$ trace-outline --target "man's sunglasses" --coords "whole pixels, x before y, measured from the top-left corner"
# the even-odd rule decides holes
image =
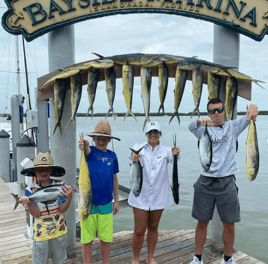
[[[161,133],[157,130],[149,130],[151,131],[147,132],[148,135],[152,135],[154,132],[155,135],[159,135]]]
[[[225,108],[223,107],[220,107],[216,108],[208,110],[208,113],[213,114],[215,114],[216,110],[218,113],[222,113],[223,112]]]

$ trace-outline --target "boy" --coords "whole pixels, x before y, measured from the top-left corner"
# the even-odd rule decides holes
[[[63,182],[59,183],[62,185],[62,192],[63,196],[56,200],[35,203],[29,200],[29,195],[41,188],[56,184],[54,180],[49,178],[51,175],[55,177],[62,177],[65,173],[64,168],[54,165],[54,161],[50,154],[41,152],[34,158],[33,162],[34,166],[30,168],[22,170],[21,175],[36,177],[37,182],[30,184],[25,191],[25,196],[19,196],[19,202],[27,206],[26,208],[34,218],[34,225],[33,229],[34,231],[33,254],[33,264],[45,264],[50,257],[52,258],[53,264],[62,264],[67,257],[66,249],[67,237],[67,229],[64,217],[64,214],[67,210],[71,202],[72,196],[72,191],[77,191]]]
[[[119,210],[119,188],[117,174],[119,172],[117,156],[114,152],[107,149],[108,144],[112,138],[120,141],[120,139],[112,136],[109,121],[100,120],[98,124],[96,125],[93,133],[87,134],[92,137],[96,146],[89,146],[89,141],[83,138],[79,140],[78,145],[80,149],[85,149],[88,164],[93,196],[93,205],[89,217],[84,221],[80,220],[81,228],[81,232],[82,252],[84,264],[91,264],[92,260],[92,245],[96,232],[98,232],[98,236],[101,242],[101,251],[103,264],[109,264],[110,252],[110,243],[113,239],[113,214],[116,214]],[[113,195],[115,201],[113,207],[112,203]]]

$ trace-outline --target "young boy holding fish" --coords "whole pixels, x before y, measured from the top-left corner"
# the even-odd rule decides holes
[[[50,154],[41,152],[34,158],[33,162],[34,166],[30,168],[22,170],[21,175],[36,177],[37,181],[28,186],[25,191],[25,196],[19,196],[19,202],[25,205],[27,209],[34,218],[34,225],[33,260],[33,264],[45,264],[50,257],[52,258],[53,264],[62,264],[67,257],[66,249],[67,241],[67,229],[64,217],[64,213],[67,211],[72,199],[72,192],[76,190],[62,182],[58,184],[52,179],[50,179],[50,176],[59,177],[63,176],[65,172],[64,168],[54,165],[54,161]]]
[[[209,166],[205,166],[201,169],[200,176],[194,186],[194,198],[192,212],[192,217],[198,220],[195,237],[196,254],[193,260],[190,264],[203,264],[202,255],[203,247],[206,240],[207,232],[207,227],[213,216],[214,208],[216,203],[220,218],[223,223],[223,231],[224,255],[221,264],[236,264],[232,256],[235,233],[235,223],[241,221],[240,212],[240,208],[238,196],[238,189],[235,180],[235,173],[239,172],[236,163],[236,152],[237,148],[236,143],[238,137],[245,129],[249,125],[249,121],[253,119],[255,122],[258,113],[257,106],[251,103],[246,114],[242,118],[230,121],[224,122],[225,109],[221,99],[213,98],[207,103],[208,116],[211,118],[200,118],[196,121],[189,123],[189,129],[198,139],[202,138],[207,130],[212,146],[212,151],[207,150],[209,153],[200,153],[200,157],[203,155],[208,155],[212,154],[212,158],[210,162]]]
[[[107,149],[108,144],[112,138],[120,141],[120,139],[112,136],[109,121],[101,120],[95,127],[94,132],[87,134],[92,137],[95,144],[95,146],[89,146],[89,141],[81,137],[78,143],[78,147],[85,152],[88,165],[88,169],[91,185],[93,200],[88,206],[92,206],[87,218],[83,221],[80,217],[81,232],[82,252],[84,264],[91,264],[92,260],[92,244],[97,231],[101,244],[101,251],[103,264],[109,264],[110,252],[110,244],[113,239],[113,214],[116,214],[119,210],[119,188],[117,174],[119,172],[117,156],[113,151]],[[79,202],[83,198],[81,192]],[[80,171],[85,171],[84,168],[80,168]],[[114,196],[114,206],[112,202]],[[81,174],[79,177],[86,176]]]

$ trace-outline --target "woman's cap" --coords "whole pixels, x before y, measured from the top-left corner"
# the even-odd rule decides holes
[[[21,173],[22,174],[26,176],[30,176],[35,177],[36,175],[34,170],[35,168],[50,167],[52,170],[51,176],[58,177],[65,175],[65,169],[62,167],[54,165],[54,161],[52,157],[49,153],[49,152],[44,153],[40,152],[33,160],[33,167],[32,167],[25,169],[22,170]]]
[[[145,127],[145,132],[147,133],[151,130],[159,130],[157,131],[161,132],[161,129],[159,123],[157,122],[151,121],[153,122],[148,122]]]
[[[97,136],[112,138],[117,140],[120,141],[120,139],[111,135],[112,130],[108,120],[100,120],[95,127],[94,131],[90,133],[84,133],[86,132],[82,133],[92,137]]]

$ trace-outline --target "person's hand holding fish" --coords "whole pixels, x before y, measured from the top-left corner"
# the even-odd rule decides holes
[[[64,185],[62,188],[62,190],[61,194],[65,196],[67,200],[71,200],[72,198],[72,192],[77,192],[77,190],[72,188],[72,186]]]
[[[140,154],[138,154],[138,155],[133,152],[132,151],[131,157],[133,161],[138,162],[140,157]]]
[[[89,145],[89,141],[83,138],[80,138],[78,142],[78,146],[80,150],[85,150],[85,154],[88,155],[90,152]]]
[[[176,146],[172,147],[171,151],[173,156],[181,154],[180,153],[180,148]]]
[[[213,126],[214,124],[213,125],[213,120],[208,118],[199,118],[197,121],[197,125],[200,126],[198,125],[207,126]]]
[[[18,196],[18,199],[19,203],[27,205],[30,203],[32,203],[29,199],[29,197],[25,196]]]
[[[250,104],[247,110],[247,120],[250,121],[251,119],[255,121],[256,121],[256,118],[258,114],[258,109],[256,104]]]

